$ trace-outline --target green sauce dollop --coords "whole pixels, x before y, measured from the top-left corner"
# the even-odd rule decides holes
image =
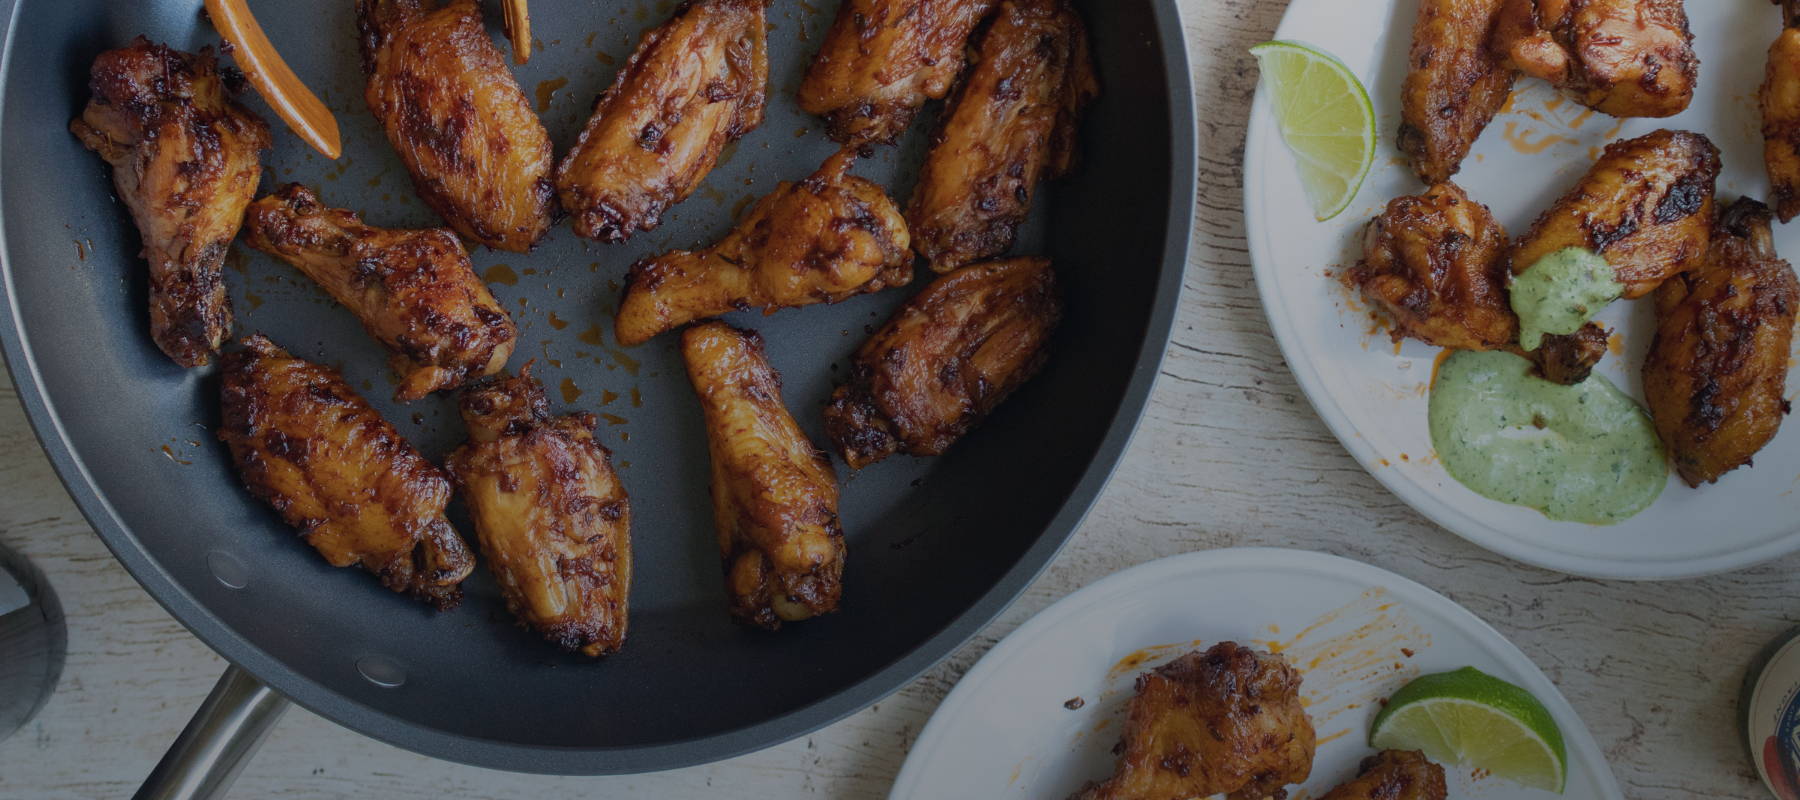
[[[1490,499],[1537,509],[1553,520],[1612,525],[1652,505],[1668,481],[1664,450],[1649,417],[1635,401],[1598,374],[1581,384],[1563,387],[1532,375],[1529,361],[1505,352],[1457,351],[1440,365],[1428,399],[1431,440],[1448,473],[1468,488]]]
[[[1542,257],[1526,270],[1512,277],[1509,284],[1510,304],[1520,321],[1520,346],[1529,351],[1537,350],[1544,334],[1564,335],[1574,333],[1614,300],[1622,295],[1624,287],[1616,278],[1614,270],[1601,256],[1582,248],[1566,248]]]

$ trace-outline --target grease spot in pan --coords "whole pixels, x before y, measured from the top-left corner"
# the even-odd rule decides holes
[[[227,552],[215,550],[207,553],[206,562],[214,577],[223,585],[232,589],[242,589],[247,586],[250,570],[243,561]]]
[[[397,688],[404,684],[407,677],[405,669],[394,659],[379,655],[369,655],[358,659],[356,663],[358,671],[365,679],[378,686],[385,688]]]

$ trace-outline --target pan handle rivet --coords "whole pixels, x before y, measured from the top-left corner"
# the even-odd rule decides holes
[[[406,671],[399,663],[388,657],[377,655],[369,655],[358,659],[356,665],[360,674],[371,683],[384,688],[398,688],[406,682]]]
[[[244,562],[227,552],[214,550],[206,554],[206,562],[214,577],[223,585],[231,589],[244,589],[249,579],[249,569]]]

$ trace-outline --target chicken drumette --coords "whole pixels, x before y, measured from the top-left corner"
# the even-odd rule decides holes
[[[1694,95],[1699,61],[1692,48],[1684,0],[1505,0],[1492,44],[1509,65],[1526,74],[1546,80],[1583,105],[1616,117],[1669,117],[1686,109]]]
[[[514,348],[517,332],[514,323],[474,272],[461,241],[448,229],[394,230],[368,226],[353,212],[328,207],[307,187],[290,183],[251,205],[248,215],[247,243],[298,268],[357,316],[369,333],[391,350],[394,369],[403,379],[394,397],[405,403],[501,370]]]
[[[1456,173],[1477,138],[1509,98],[1517,73],[1495,54],[1489,44],[1503,0],[1422,0],[1415,24],[1402,96],[1402,123],[1398,135],[1398,147],[1410,157],[1414,171],[1428,184],[1443,183]]]
[[[611,464],[609,451],[593,438],[597,420],[590,412],[551,418],[541,385],[530,375],[528,364],[518,375],[465,389],[459,405],[471,439],[449,457],[447,467],[470,509],[485,560],[495,576],[509,609],[523,622],[562,648],[596,657],[618,651],[625,640],[632,567],[629,503]]]
[[[1364,258],[1343,276],[1347,284],[1356,286],[1393,321],[1392,335],[1397,339],[1406,335],[1436,346],[1472,350],[1502,349],[1517,340],[1518,321],[1508,302],[1506,283],[1508,272],[1506,233],[1485,205],[1471,199],[1454,183],[1432,185],[1423,195],[1396,198],[1365,229]]]
[[[844,0],[798,92],[801,108],[826,119],[828,133],[838,141],[853,145],[893,142],[909,126],[919,107],[929,99],[943,98],[964,66],[967,39],[1000,0]]]
[[[1359,766],[1359,775],[1329,792],[1320,800],[1446,800],[1448,794],[1444,770],[1417,751],[1386,750],[1364,759]]]
[[[183,367],[207,365],[230,331],[232,316],[222,274],[223,262],[261,175],[260,152],[272,146],[269,130],[260,118],[231,100],[210,48],[194,54],[174,50],[139,37],[126,47],[101,53],[91,66],[89,103],[69,127],[85,147],[99,154],[111,166],[116,195],[127,205],[142,237],[142,255],[149,264],[150,332],[159,349]]]
[[[336,371],[292,356],[259,334],[243,341],[245,349],[226,354],[222,360],[222,421],[217,434],[227,445],[248,490],[273,508],[335,567],[361,565],[391,590],[406,593],[447,610],[461,599],[460,582],[473,570],[473,557],[443,513],[451,495],[450,481],[344,382]]]
[[[1784,223],[1800,214],[1800,0],[1776,0],[1782,5],[1784,28],[1769,50],[1765,81],[1760,90],[1760,102],[1765,161],[1772,188],[1771,194],[1776,213]]]

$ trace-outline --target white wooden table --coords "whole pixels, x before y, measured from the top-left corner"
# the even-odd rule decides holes
[[[233,797],[590,797],[875,798],[884,796],[918,730],[953,683],[985,650],[1035,612],[1072,590],[1130,565],[1182,552],[1236,545],[1290,546],[1340,554],[1394,570],[1455,598],[1507,634],[1556,681],[1597,736],[1628,796],[1640,800],[1761,797],[1735,725],[1735,698],[1747,662],[1761,645],[1794,623],[1800,586],[1793,557],[1734,575],[1670,584],[1600,582],[1530,569],[1481,550],[1426,522],[1366,475],[1317,420],[1284,365],[1255,296],[1239,208],[1242,141],[1256,73],[1245,48],[1270,37],[1286,4],[1280,0],[1183,0],[1200,115],[1200,211],[1173,344],[1139,435],[1092,515],[1060,558],[1001,619],[926,676],[879,704],[816,734],[755,754],[705,767],[636,777],[581,779],[513,775],[434,761],[363,738],[299,709],[290,711],[236,785]],[[49,575],[69,614],[69,658],[59,690],[36,721],[0,747],[0,798],[87,798],[128,796],[214,682],[224,663],[158,607],[120,568],[76,512],[42,455],[7,384],[0,401],[0,541],[22,551]]]

